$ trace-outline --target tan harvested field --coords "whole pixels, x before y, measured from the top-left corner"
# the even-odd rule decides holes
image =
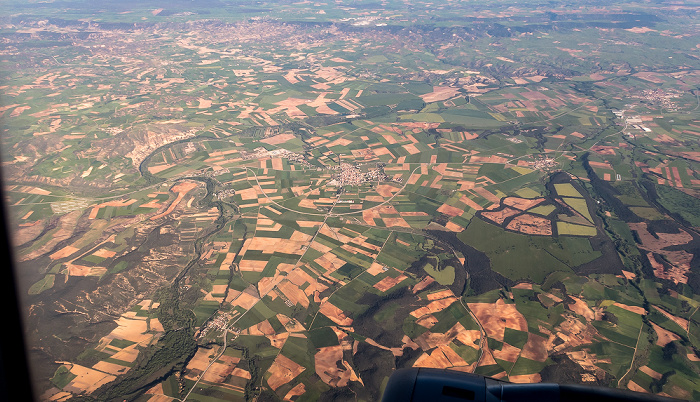
[[[516,289],[532,290],[533,288],[533,287],[532,283],[524,282],[520,283],[519,283],[511,288]]]
[[[511,220],[507,227],[507,229],[526,234],[543,235],[552,235],[552,226],[551,221],[545,218],[529,214],[523,214]]]
[[[158,334],[148,333],[148,326],[145,318],[140,317],[132,318],[127,317],[126,314],[116,320],[117,327],[108,335],[102,338],[99,345],[106,345],[114,339],[121,339],[131,341],[137,343],[137,344],[150,342],[149,341]]]
[[[465,227],[453,222],[449,221],[445,224],[445,228],[449,230],[457,233],[462,231]]]
[[[370,338],[366,338],[365,341],[366,342],[371,345],[384,350],[390,351],[395,356],[402,356],[403,354],[403,348],[401,347],[390,348],[380,344]],[[357,352],[356,350],[352,353],[354,354]],[[407,338],[405,335],[403,339]],[[407,339],[410,341],[410,338]]]
[[[625,278],[629,280],[635,279],[636,275],[635,273],[624,270],[622,270],[622,273]]]
[[[431,276],[427,276],[412,288],[412,293],[416,294],[417,293],[424,289],[434,282],[435,282],[434,278],[430,277]]]
[[[554,345],[555,338],[551,336],[548,342],[548,349],[558,352],[569,347],[574,347],[590,343],[595,339],[599,339],[601,336],[593,326],[589,323],[584,323],[573,316],[567,314],[563,323],[562,323],[555,329],[556,335],[565,342],[558,345]]]
[[[306,283],[310,284],[304,289],[304,293],[309,296],[315,292],[324,292],[328,287],[322,284],[317,281],[302,269],[298,267],[294,269],[287,275],[287,279],[291,282],[296,286],[301,287]]]
[[[305,386],[303,383],[299,383],[294,387],[284,396],[284,400],[287,401],[291,401],[296,399],[296,397],[301,395],[305,393],[306,391]]]
[[[139,349],[134,345],[132,345],[127,347],[112,355],[113,358],[124,361],[131,362],[135,361],[139,353]],[[142,345],[144,344],[146,343],[142,343]]]
[[[156,200],[151,200],[141,205],[140,206],[140,207],[145,208],[150,208],[159,209],[164,205]]]
[[[258,272],[262,272],[264,268],[268,261],[254,260],[242,260],[239,264],[239,269],[242,271]]]
[[[164,389],[163,391],[162,383],[159,383],[148,390],[146,393],[149,397],[148,402],[169,402],[173,401],[173,398],[168,396],[164,394]]]
[[[438,323],[437,319],[434,315],[430,314],[422,317],[416,321],[416,324],[424,327],[428,329],[432,328],[434,325]]]
[[[433,92],[428,93],[420,96],[426,103],[434,102],[446,100],[456,96],[459,92],[459,88],[455,88],[442,86],[433,86]]]
[[[471,366],[452,349],[446,345],[440,345],[430,353],[425,353],[418,358],[412,367],[440,368],[463,367]]]
[[[238,306],[247,310],[254,306],[260,299],[259,298],[248,293],[244,291],[244,292],[239,295],[235,299],[230,301],[233,306]]]
[[[613,305],[615,306],[640,315],[644,315],[646,314],[646,310],[642,307],[636,306],[631,306],[617,302],[616,301]]]
[[[282,348],[289,337],[290,333],[286,332],[282,332],[284,333],[273,335],[269,335],[266,337],[270,340],[271,346],[276,347],[274,348],[282,349]]]
[[[470,198],[465,195],[461,197],[459,201],[465,204],[471,208],[477,211],[483,210],[483,207],[482,207],[477,203]]]
[[[401,216],[429,216],[428,213],[420,211],[416,212],[400,212]],[[409,243],[404,244],[405,245]]]
[[[459,300],[455,297],[449,297],[447,298],[433,301],[426,306],[428,310],[432,313],[436,313],[441,311]]]
[[[572,311],[584,317],[588,321],[593,321],[595,317],[594,313],[588,306],[586,302],[580,299],[573,296],[569,297],[574,300],[574,303],[567,304],[567,307]]]
[[[103,249],[99,249],[93,253],[93,255],[104,258],[111,258],[115,256],[116,254],[116,252],[111,250]]]
[[[161,332],[161,333],[164,332],[164,329],[161,322],[157,319],[151,319],[150,322],[150,326],[152,331]]]
[[[514,383],[538,383],[542,381],[542,379],[539,373],[534,373],[536,374],[516,375],[510,376],[509,375],[508,380]]]
[[[58,229],[52,235],[49,241],[42,246],[32,252],[17,256],[18,261],[28,261],[51,251],[56,245],[70,237],[75,229],[79,218],[82,214],[82,211],[76,210],[65,215],[59,218],[58,225]]]
[[[277,286],[282,293],[293,303],[302,305],[304,308],[308,307],[309,303],[308,297],[306,293],[295,284],[289,281],[284,281],[277,285]]]
[[[248,250],[257,250],[267,252],[277,251],[277,252],[289,254],[300,254],[303,252],[302,247],[308,244],[311,239],[311,236],[296,231],[297,236],[295,236],[296,240],[266,237],[254,237],[248,245]]]
[[[654,305],[652,306],[658,311],[664,315],[669,319],[677,324],[687,332],[689,328],[689,324],[688,320],[684,319],[685,318],[678,317],[669,313],[665,310]]]
[[[232,375],[233,376],[242,378],[247,379],[251,379],[252,376],[250,372],[241,368],[238,368],[238,367],[233,370]]]
[[[503,343],[500,350],[493,350],[491,351],[494,357],[494,358],[514,363],[517,360],[521,350],[518,348],[508,344],[509,343]]]
[[[662,347],[673,341],[682,339],[676,334],[663,328],[652,322],[652,326],[657,335],[657,339],[656,344]]]
[[[209,356],[215,353],[215,351],[208,349],[202,348],[198,348],[195,356],[191,358],[187,365],[185,372],[185,378],[192,380],[196,380],[207,367],[211,361],[212,357]]]
[[[382,292],[386,292],[388,290],[392,288],[407,278],[405,275],[401,275],[395,278],[389,277],[384,278],[379,282],[374,285],[374,289],[375,288]]]
[[[648,231],[646,222],[642,222],[638,223],[632,223],[628,224],[631,230],[636,230],[642,243],[640,247],[653,252],[660,252],[665,248],[670,246],[686,244],[693,239],[692,235],[681,229],[680,228],[680,233],[664,233],[660,232],[656,233],[658,238],[653,235]]]
[[[493,356],[491,351],[488,346],[487,342],[484,342],[483,353],[482,351],[482,356],[479,362],[479,366],[483,366],[496,365],[497,363]],[[494,377],[497,378],[499,377]]]
[[[386,227],[401,227],[410,228],[410,226],[403,218],[399,217],[385,217],[382,219]]]
[[[77,376],[62,390],[77,394],[85,393],[89,394],[93,392],[103,385],[112,381],[116,378],[116,376],[98,371],[93,369],[78,365],[69,363],[66,363],[66,367],[69,368],[70,372]]]
[[[337,324],[343,326],[351,326],[353,321],[352,318],[346,316],[344,312],[337,307],[328,302],[326,302],[321,304],[319,312],[323,314]]]
[[[200,185],[195,182],[184,181],[177,184],[171,188],[172,193],[177,193],[177,197],[166,210],[162,213],[151,217],[151,220],[156,220],[169,214],[175,209],[188,192],[198,187]]]
[[[244,189],[236,192],[236,194],[241,196],[242,200],[250,200],[257,199],[258,197],[258,193],[256,189],[257,188],[247,188],[249,189]]]
[[[469,162],[472,163],[485,163],[504,164],[508,162],[506,158],[499,156],[494,155],[490,156],[479,156],[475,155],[470,158]]]
[[[528,333],[528,339],[522,350],[521,355],[523,357],[531,360],[543,362],[548,358],[547,343],[548,339],[538,335],[532,333]]]
[[[484,187],[474,187],[473,192],[493,203],[494,205],[488,208],[494,208],[498,206],[500,202],[500,198],[496,195],[491,192]]]
[[[213,285],[213,288],[211,293],[216,294],[221,294],[225,293],[225,292],[228,287],[228,285],[224,284],[220,285]]]
[[[378,193],[379,194],[383,197],[388,198],[392,197],[395,193],[399,191],[401,189],[394,186],[386,184],[381,184],[376,187],[377,194]]]
[[[45,227],[48,220],[38,220],[24,226],[20,225],[20,227],[14,231],[13,235],[10,240],[13,242],[13,246],[17,247],[21,246],[34,239],[41,234]]]
[[[93,369],[106,373],[114,375],[118,375],[123,374],[128,371],[130,367],[104,361],[101,361],[92,366]],[[112,357],[115,358],[117,357]]]
[[[507,197],[502,200],[503,204],[507,205],[509,206],[523,211],[531,208],[543,202],[544,198],[527,199],[523,198],[515,197]]]
[[[488,336],[499,341],[503,341],[504,333],[506,327],[526,332],[528,331],[527,322],[520,312],[517,311],[515,304],[505,304],[504,299],[500,299],[494,303],[468,303],[469,309],[477,316]]]
[[[447,345],[455,339],[459,340],[465,344],[478,350],[478,346],[474,342],[478,339],[480,339],[480,332],[476,330],[466,330],[461,323],[456,323],[455,325],[444,333],[435,333],[427,331],[422,334],[415,339],[415,343],[423,350],[428,350],[440,345]]]
[[[333,272],[341,267],[345,264],[345,261],[332,253],[328,253],[314,260],[314,262],[318,263],[321,267],[327,271],[327,274]]]
[[[444,204],[438,208],[437,211],[449,216],[455,217],[456,216],[461,216],[464,212],[462,209],[448,205],[449,204]]]
[[[425,315],[429,314],[433,314],[441,311],[448,307],[452,304],[457,301],[457,298],[453,296],[452,291],[446,290],[430,295],[429,296],[429,300],[434,300],[426,306],[421,307],[409,313],[413,316],[417,318],[423,317]],[[435,298],[430,299],[431,295]],[[441,299],[440,297],[445,297]]]
[[[448,289],[444,289],[437,292],[431,293],[427,295],[427,299],[431,301],[443,299],[447,298],[452,297],[455,295],[452,291]]]
[[[521,212],[519,210],[507,207],[506,207],[499,211],[493,211],[481,212],[481,216],[494,222],[500,225],[508,218]]]
[[[632,391],[643,393],[648,393],[648,391],[644,388],[637,384],[633,381],[629,381],[628,385],[627,383],[627,388]]]
[[[111,201],[99,204],[93,207],[89,216],[89,219],[94,219],[96,218],[100,208],[112,206],[113,207],[125,207],[130,205],[136,202],[136,199],[130,199],[128,200]]]
[[[67,273],[71,276],[89,276],[97,274],[102,270],[98,269],[102,267],[89,267],[75,264],[68,262],[64,264]]]
[[[652,378],[658,380],[662,378],[662,374],[659,373],[647,366],[643,366],[638,369]]]
[[[541,293],[543,294],[547,297],[554,301],[554,302],[558,302],[557,303],[562,301],[564,300],[554,294],[548,293]]]
[[[348,362],[343,360],[343,349],[341,345],[327,347],[320,348],[314,357],[316,372],[325,383],[333,387],[341,387],[345,386],[351,381],[361,381]]]
[[[648,81],[658,84],[663,84],[664,80],[660,78],[658,78],[659,76],[660,75],[652,72],[640,72],[632,75]],[[634,32],[635,31],[630,30],[630,32]],[[644,29],[642,28],[636,28],[639,29]],[[642,33],[640,32],[635,32],[637,33]]]
[[[80,250],[79,249],[75,247],[71,246],[66,246],[60,250],[55,252],[49,256],[52,260],[54,260],[68,257],[73,254]]]
[[[370,267],[366,272],[367,273],[373,276],[375,276],[383,272],[384,272],[383,265],[376,262],[373,262]]]
[[[280,134],[260,140],[260,142],[272,145],[276,145],[284,143],[295,138],[294,134],[288,133],[284,133],[286,134]]]
[[[402,147],[408,152],[408,153],[412,155],[420,153],[420,150],[413,144],[407,144]]]
[[[585,350],[578,351],[566,352],[567,356],[585,370],[590,372],[594,372],[600,370],[596,365],[598,363],[605,363],[610,364],[611,362],[610,358],[604,359],[599,359],[596,355],[589,352]]]
[[[268,371],[271,375],[267,382],[270,387],[274,392],[276,390],[281,386],[290,382],[305,370],[305,368],[283,355],[279,354]]]

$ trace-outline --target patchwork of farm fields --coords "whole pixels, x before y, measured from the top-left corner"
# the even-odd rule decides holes
[[[449,0],[442,6],[390,0],[380,3],[233,3],[237,7],[177,2],[160,8],[130,2],[108,9],[59,1],[29,8],[11,2],[0,7],[9,16],[1,34],[8,47],[0,52],[3,181],[27,322],[37,400],[60,401],[78,398],[167,401],[266,400],[379,400],[392,372],[403,367],[434,367],[481,374],[514,382],[569,382],[600,385],[690,399],[700,399],[700,246],[700,115],[697,22],[681,5],[582,6],[576,13],[556,4],[475,5]]]

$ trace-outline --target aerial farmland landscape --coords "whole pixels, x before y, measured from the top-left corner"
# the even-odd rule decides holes
[[[692,1],[545,2],[373,0],[355,1],[80,1],[27,2],[9,0],[0,4],[0,118],[3,184],[35,396],[40,401],[379,401],[393,371],[410,367],[446,368],[521,383],[553,382],[602,386],[700,401],[700,4]]]

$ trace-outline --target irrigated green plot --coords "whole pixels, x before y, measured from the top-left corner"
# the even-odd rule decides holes
[[[443,268],[438,270],[432,264],[427,264],[422,268],[439,283],[442,285],[448,286],[453,284],[455,279],[455,268],[452,266],[447,266]]]
[[[596,228],[592,226],[586,226],[574,224],[566,222],[558,221],[557,224],[557,230],[560,235],[566,235],[585,236],[589,237],[598,234]]]
[[[544,205],[538,206],[529,210],[528,211],[528,212],[539,215],[543,216],[547,216],[553,212],[556,208],[554,205],[548,204],[549,205]]]
[[[557,194],[561,197],[570,197],[581,198],[583,197],[575,188],[571,183],[558,183],[554,184]]]
[[[593,220],[590,214],[586,200],[582,198],[563,198],[563,200],[566,204],[570,206],[577,212],[587,219],[592,224]]]

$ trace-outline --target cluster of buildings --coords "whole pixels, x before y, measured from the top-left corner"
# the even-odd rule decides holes
[[[558,164],[554,159],[546,156],[536,156],[534,160],[528,161],[528,165],[536,169],[545,170],[556,167]]]
[[[663,108],[670,112],[674,112],[678,111],[677,105],[671,99],[679,97],[683,94],[681,91],[673,89],[666,90],[656,89],[652,89],[648,90],[644,90],[641,97],[647,100],[659,105]]]
[[[230,196],[236,195],[235,194],[235,189],[234,189],[230,188],[232,189],[227,189],[220,191],[215,194],[215,196],[218,200],[222,200]]]
[[[207,322],[205,326],[201,329],[199,333],[198,340],[205,337],[209,332],[213,330],[218,331],[225,330],[228,323],[232,318],[231,314],[227,312],[219,314],[211,320]]]
[[[331,177],[332,178],[328,185],[341,187],[348,186],[359,185],[363,183],[377,181],[389,181],[390,179],[384,171],[383,166],[378,166],[377,168],[364,172],[357,166],[349,163],[341,163],[340,165],[332,168],[340,171]]]

